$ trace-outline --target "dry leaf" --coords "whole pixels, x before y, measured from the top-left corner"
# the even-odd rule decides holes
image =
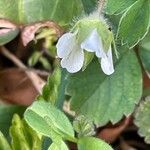
[[[13,69],[7,69],[3,71],[0,72],[0,98],[5,101],[9,103],[11,103],[23,105],[30,105],[36,97],[38,94],[36,90],[30,80],[26,75],[25,72],[15,68],[11,68]]]
[[[51,21],[47,21],[45,22],[40,22],[29,25],[23,28],[22,34],[21,35],[22,41],[24,46],[28,46],[26,45],[33,40],[34,40],[36,32],[40,29],[46,27],[51,29],[55,29],[53,30],[57,33],[55,34],[59,37],[60,35],[61,37],[62,31],[59,26],[55,23]]]

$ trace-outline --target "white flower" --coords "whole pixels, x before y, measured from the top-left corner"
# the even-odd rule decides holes
[[[62,58],[61,62],[61,66],[64,68],[66,68],[68,72],[73,73],[77,72],[82,68],[84,61],[84,51],[82,50],[85,50],[89,52],[95,52],[96,56],[101,59],[101,67],[104,73],[108,75],[112,74],[114,71],[112,56],[112,54],[111,45],[110,48],[106,53],[105,50],[104,51],[102,40],[97,31],[97,29],[95,29],[91,32],[90,36],[81,43],[78,43],[77,38],[76,40],[77,33],[67,33],[62,36],[59,40],[56,46],[57,48],[57,53],[58,57]]]
[[[103,47],[102,40],[97,31],[97,29],[94,29],[90,35],[85,41],[81,43],[81,48],[86,50],[87,51],[91,52],[95,52],[96,56],[99,58],[101,58],[101,67],[104,73],[108,75],[111,75],[114,71],[113,61],[112,57],[112,53],[111,44],[109,49],[106,53]]]
[[[84,53],[80,46],[77,42],[76,37],[76,33],[67,33],[63,35],[59,40],[56,46],[57,48],[57,53],[58,57],[62,58],[61,63],[62,68],[66,68],[68,72],[73,73],[77,72],[82,68],[84,60]]]

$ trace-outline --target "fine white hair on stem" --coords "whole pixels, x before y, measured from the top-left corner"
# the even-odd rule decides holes
[[[106,0],[99,0],[98,3],[98,11],[99,15],[101,15],[105,4]]]

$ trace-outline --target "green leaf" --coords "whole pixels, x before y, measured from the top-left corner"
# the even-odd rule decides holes
[[[82,0],[82,1],[84,8],[85,12],[89,14],[90,13],[93,11],[95,10],[93,9],[95,9],[97,4],[97,0]]]
[[[150,74],[150,31],[145,38],[141,41],[139,49],[139,53],[144,67],[146,71],[148,71]]]
[[[26,111],[24,115],[25,119],[30,126],[35,130],[43,135],[50,137],[53,140],[58,137],[61,137],[70,140],[74,139],[74,133],[73,128],[69,120],[64,114],[64,113],[59,110],[56,108],[50,103],[49,103],[42,101],[36,101],[38,102],[34,102]]]
[[[113,150],[108,144],[101,140],[93,137],[85,137],[78,140],[78,150]]]
[[[120,21],[120,23],[118,29],[118,36],[121,40],[122,44],[126,44],[130,47],[132,47],[136,45],[139,41],[143,39],[148,31],[149,25],[150,13],[150,9],[149,0],[139,0],[133,4],[123,15]]]
[[[92,61],[94,57],[94,53],[92,53],[85,51],[84,54],[84,63],[82,69],[83,72],[91,62]]]
[[[4,34],[0,34],[0,46],[8,43],[14,39],[19,33],[19,29],[17,28],[13,30],[11,30],[8,32]]]
[[[75,131],[78,133],[78,137],[91,136],[95,134],[95,130],[94,132],[95,127],[92,121],[88,120],[85,116],[81,115],[82,116],[77,116],[73,122],[73,126]]]
[[[15,114],[12,120],[12,126],[10,128],[10,132],[12,140],[11,145],[12,145],[12,149],[15,150],[23,150],[21,149],[30,150],[41,150],[42,144],[41,136],[39,135],[34,131],[30,128],[24,120],[21,120],[19,116]]]
[[[0,150],[12,150],[7,140],[1,132],[0,133]]]
[[[105,125],[110,120],[113,124],[117,122],[125,115],[127,116],[133,112],[135,105],[139,100],[142,94],[142,76],[140,66],[134,52],[129,50],[125,48],[122,48],[119,50],[125,52],[115,65],[115,72],[110,76],[104,75],[100,69],[100,64],[94,61],[88,67],[84,72],[80,72],[76,74],[70,75],[66,91],[67,94],[71,95],[71,109],[75,111],[78,114],[83,114],[91,120],[93,120],[96,124],[100,126]]]
[[[141,104],[138,109],[135,115],[135,121],[134,119],[135,124],[139,127],[139,132],[138,130],[139,135],[142,135],[140,136],[145,137],[146,144],[147,143],[149,143],[150,145],[150,97],[147,97],[144,103]]]
[[[5,136],[8,137],[8,133],[10,125],[11,125],[11,121],[14,114],[17,113],[22,116],[23,112],[24,114],[25,109],[26,108],[22,106],[8,105],[1,104],[0,107],[0,119],[1,117],[0,122],[0,129]]]
[[[39,61],[42,65],[44,68],[45,69],[50,70],[51,69],[51,65],[47,58],[42,56],[41,56],[39,60]]]
[[[48,80],[46,84],[43,89],[42,94],[42,96],[41,94],[39,98],[38,98],[40,101],[41,97],[46,101],[53,103],[51,104],[55,104],[55,103],[58,97],[58,89],[60,84],[61,76],[61,70],[58,68],[56,68],[53,73],[52,75],[49,75]]]
[[[38,62],[42,54],[41,53],[41,52],[36,51],[34,52],[33,53],[29,59],[28,62],[29,66],[33,66],[31,67],[35,66]]]
[[[69,150],[66,144],[61,140],[58,141],[53,143],[52,143],[48,150]]]
[[[123,12],[135,2],[138,0],[117,0],[117,2],[114,0],[107,0],[106,5],[105,12],[110,15],[117,14],[119,14]]]
[[[74,17],[76,17],[81,14],[82,14],[83,10],[83,6],[81,0],[37,0],[0,0],[0,18],[5,18],[9,19],[18,23],[29,23],[38,21],[43,20],[53,20],[57,22],[62,25],[65,25],[71,22]]]

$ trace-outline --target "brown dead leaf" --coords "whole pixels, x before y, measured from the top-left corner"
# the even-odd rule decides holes
[[[60,35],[61,37],[62,31],[59,26],[55,23],[51,21],[47,21],[43,22],[39,22],[29,25],[27,25],[27,26],[23,28],[21,36],[22,40],[24,46],[27,46],[28,43],[32,41],[35,37],[36,32],[40,29],[46,27],[51,29],[55,29],[53,30],[57,33],[55,34],[59,37]]]
[[[24,72],[16,68],[11,68],[13,69],[7,69],[3,71],[0,72],[0,98],[5,101],[9,103],[24,105],[30,105],[34,100],[37,95],[38,94],[36,90],[29,79],[28,78]]]
[[[111,143],[115,141],[118,137],[124,130],[129,124],[131,120],[131,118],[129,117],[127,118],[126,118],[121,122],[117,125],[115,126],[112,125],[112,126],[104,128],[105,129],[102,129],[98,135],[98,137],[104,140],[109,143]]]

